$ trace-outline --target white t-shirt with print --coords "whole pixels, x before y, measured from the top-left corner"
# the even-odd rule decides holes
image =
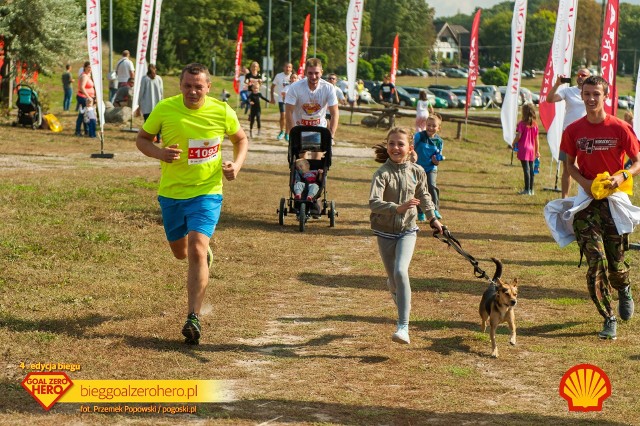
[[[293,116],[294,125],[318,126],[327,127],[327,122],[326,118],[327,108],[338,104],[335,88],[332,84],[320,79],[318,85],[314,91],[309,90],[308,80],[304,79],[290,85],[286,95],[286,104],[295,105]]]
[[[283,72],[279,72],[273,79],[274,91],[274,100],[277,102],[283,102],[283,92],[285,92],[285,87],[291,84],[290,81],[290,74],[288,75]]]

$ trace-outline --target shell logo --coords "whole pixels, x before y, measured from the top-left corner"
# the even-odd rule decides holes
[[[580,411],[584,412],[593,411],[601,411],[603,402],[611,395],[611,384],[609,378],[603,370],[596,366],[589,364],[580,364],[572,367],[564,374],[560,382],[559,391],[560,396],[568,402],[569,411]]]

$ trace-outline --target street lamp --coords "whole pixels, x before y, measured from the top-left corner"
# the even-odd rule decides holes
[[[289,7],[289,26],[288,47],[288,62],[291,63],[291,39],[292,33],[291,35],[292,27],[292,1],[286,0],[279,0],[279,1],[284,3],[288,3]]]
[[[317,17],[317,0],[315,0],[314,13],[314,58],[316,58],[317,50],[317,24],[318,26]]]

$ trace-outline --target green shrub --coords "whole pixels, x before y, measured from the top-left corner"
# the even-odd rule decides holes
[[[483,83],[487,85],[506,86],[508,78],[508,74],[506,74],[499,69],[491,69],[486,71],[480,78]]]

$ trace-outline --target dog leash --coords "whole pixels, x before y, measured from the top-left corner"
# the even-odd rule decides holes
[[[442,228],[442,234],[435,230],[434,229],[433,235],[435,238],[443,242],[455,250],[470,262],[474,269],[474,274],[477,278],[481,279],[486,278],[490,283],[495,284],[491,278],[487,275],[485,271],[481,269],[478,265],[478,261],[472,256],[463,249],[460,243],[450,232],[447,227],[443,225]]]

